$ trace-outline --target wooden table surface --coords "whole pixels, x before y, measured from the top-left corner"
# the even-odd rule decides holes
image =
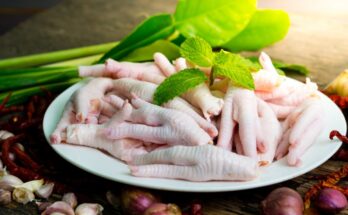
[[[160,12],[174,12],[176,1],[172,0],[163,1],[159,0],[143,0],[113,1],[101,0],[97,1],[89,0],[63,0],[60,4],[47,11],[36,15],[0,37],[0,58],[10,57],[101,43],[119,40],[125,35],[138,23],[149,15]],[[331,81],[339,72],[348,67],[348,4],[343,0],[310,0],[306,1],[300,0],[277,1],[273,0],[263,0],[258,4],[262,7],[270,7],[283,8],[289,12],[292,24],[287,37],[282,41],[264,50],[274,58],[287,62],[306,65],[311,71],[310,77],[322,87]],[[336,161],[328,161],[316,169],[304,175],[282,183],[267,187],[235,192],[213,193],[206,194],[195,193],[166,192],[161,195],[166,195],[181,202],[196,199],[203,203],[205,214],[214,214],[218,215],[231,214],[259,214],[259,202],[274,188],[283,185],[297,189],[302,195],[315,181],[308,180],[308,176],[315,174],[324,174],[338,169],[345,163]],[[348,214],[347,210],[340,214]]]

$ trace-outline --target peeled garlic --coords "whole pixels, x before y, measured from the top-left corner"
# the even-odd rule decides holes
[[[11,201],[11,192],[7,190],[0,189],[0,205],[5,205],[10,203]]]
[[[61,201],[58,201],[54,203],[46,208],[46,210],[40,215],[56,215],[60,214],[65,215],[75,215],[74,211],[73,210],[70,205],[65,202]]]
[[[15,186],[15,188],[25,188],[31,191],[32,192],[34,192],[38,190],[43,186],[44,182],[44,180],[42,179],[40,180],[35,180],[29,181],[20,185]]]
[[[17,187],[19,188],[15,188],[12,193],[13,200],[14,200],[19,203],[26,204],[29,202],[33,201],[35,198],[33,192],[26,188],[22,187]]]
[[[0,180],[0,189],[9,190],[7,191],[12,191],[14,188],[15,187],[23,184],[23,181],[17,177],[13,175],[4,175]]]
[[[335,94],[341,96],[348,96],[348,70],[345,70],[339,74],[324,90],[325,93],[330,94]]]
[[[78,206],[75,211],[75,215],[99,215],[103,211],[103,207],[100,204],[84,203]]]
[[[42,186],[38,189],[35,192],[36,195],[41,198],[46,198],[46,199],[52,194],[54,186],[54,183],[48,183]]]
[[[75,208],[76,207],[78,202],[77,203],[77,198],[75,194],[73,193],[67,193],[62,197],[62,201],[66,202],[67,203],[73,208]]]

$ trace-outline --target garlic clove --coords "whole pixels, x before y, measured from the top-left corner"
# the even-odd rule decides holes
[[[38,180],[35,180],[29,181],[20,185],[15,186],[15,188],[25,188],[31,191],[31,192],[35,192],[36,191],[42,187],[44,183],[44,180],[42,179]]]
[[[88,203],[83,203],[78,206],[75,211],[75,215],[98,215],[102,214],[103,208],[100,204]]]
[[[17,177],[13,175],[4,175],[0,180],[0,189],[2,189],[6,190],[11,191],[13,190],[15,186],[18,186],[23,184],[23,181]]]
[[[36,189],[35,193],[38,197],[47,199],[52,193],[53,192],[54,184],[55,183],[48,183],[42,186],[37,190]]]
[[[33,192],[26,188],[22,187],[18,187],[13,190],[12,195],[13,200],[19,203],[26,204],[29,202],[33,201],[35,198]]]
[[[58,214],[67,215],[75,215],[74,211],[71,207],[70,205],[65,202],[61,201],[56,201],[58,202],[55,202],[51,205],[46,208],[46,210],[40,215],[60,215]]]
[[[7,190],[1,189],[0,190],[0,205],[5,205],[10,203],[11,201],[11,192]]]
[[[77,205],[78,204],[76,195],[73,193],[67,193],[62,197],[62,201],[66,202],[67,203],[73,208],[75,208]]]

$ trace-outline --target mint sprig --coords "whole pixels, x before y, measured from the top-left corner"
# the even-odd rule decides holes
[[[211,85],[216,77],[227,77],[234,85],[250,89],[255,89],[254,83],[251,72],[258,70],[259,66],[251,61],[237,54],[235,54],[222,50],[218,53],[214,53],[211,46],[204,40],[198,37],[186,39],[181,46],[180,51],[181,55],[194,64],[203,67],[212,67],[210,78]],[[167,102],[177,96],[179,96],[194,87],[208,80],[206,75],[198,69],[192,68],[190,69],[185,69],[169,77],[157,87],[154,96],[154,103],[160,105]]]
[[[211,67],[213,64],[214,58],[214,54],[210,45],[210,44],[203,39],[198,37],[193,37],[186,40],[181,44],[180,53],[184,58],[194,63],[199,66],[204,67]]]
[[[154,96],[153,100],[155,104],[160,105],[164,104],[165,103],[177,96],[179,96],[187,91],[192,88],[208,80],[206,76],[203,72],[198,69],[192,68],[188,68],[190,69],[185,69],[179,72],[172,75],[164,80],[157,88],[154,94]]]

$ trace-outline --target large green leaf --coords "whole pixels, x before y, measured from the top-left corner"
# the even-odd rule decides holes
[[[143,22],[131,33],[126,37],[117,45],[104,55],[97,63],[103,63],[106,59],[111,58],[118,60],[125,56],[137,48],[145,46],[154,42],[160,39],[164,39],[170,36],[174,32],[173,17],[169,14],[161,14],[159,15],[151,16]]]
[[[244,29],[248,23],[256,9],[256,0],[183,0],[179,0],[174,16],[176,28],[186,37],[198,36],[206,40],[213,46],[218,46],[224,44]]]
[[[228,49],[232,51],[257,50],[272,44],[284,38],[288,31],[290,24],[290,20],[288,15],[286,12],[279,10],[257,10],[254,14],[250,22],[244,30],[239,34],[231,40],[221,47]]]
[[[120,60],[123,61],[139,62],[148,61],[153,61],[153,56],[155,52],[159,52],[165,55],[169,60],[173,60],[181,56],[180,55],[179,47],[176,45],[167,40],[159,40],[147,46],[139,48],[133,51],[123,58]]]

